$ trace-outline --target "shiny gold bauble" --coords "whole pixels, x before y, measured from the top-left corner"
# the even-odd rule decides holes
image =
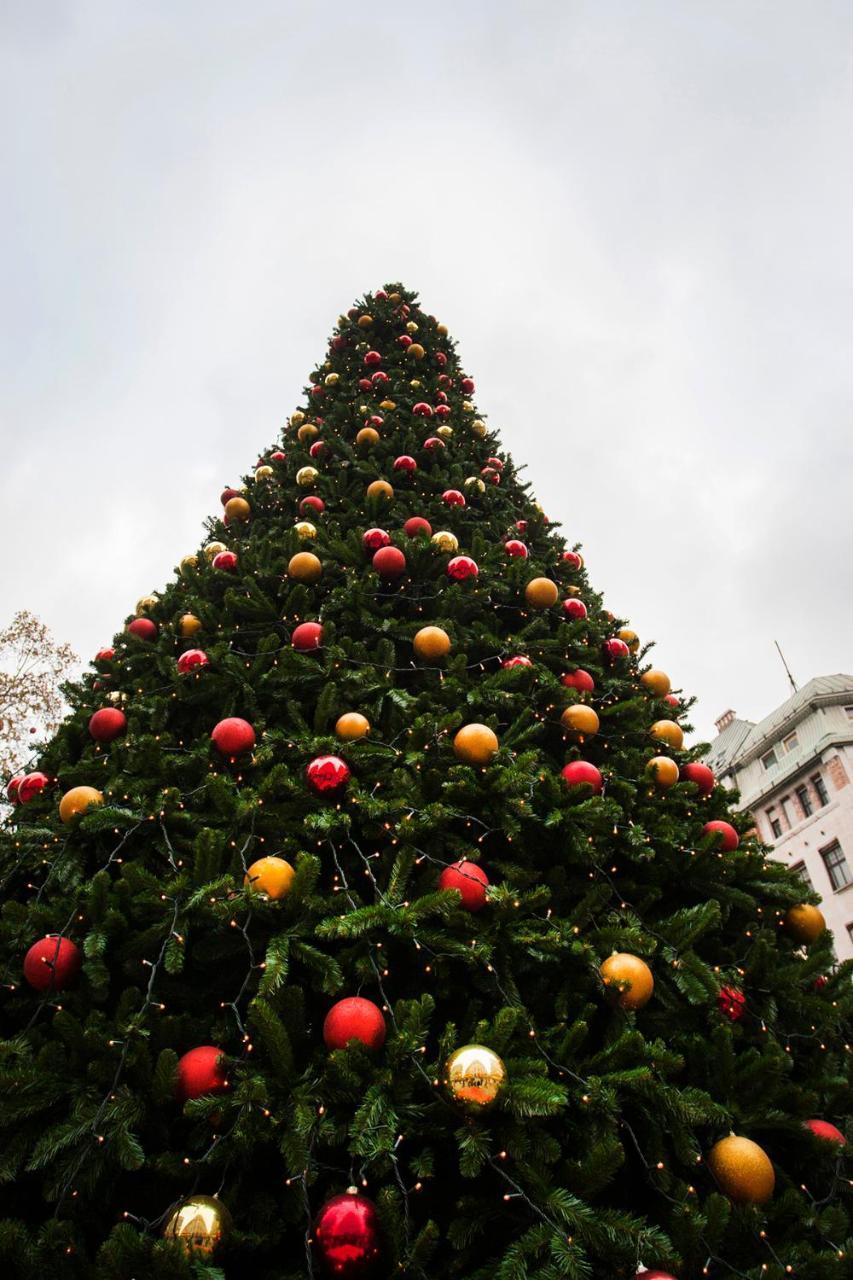
[[[315,525],[308,521],[298,521],[294,527],[294,530],[299,537],[303,539],[315,539],[317,536],[317,529]]]
[[[343,740],[357,740],[366,736],[370,730],[370,724],[368,720],[363,714],[356,712],[349,712],[341,715],[335,723],[335,734]]]
[[[357,322],[359,328],[366,329],[372,326],[374,322],[372,316],[368,314],[361,315]]]
[[[657,787],[663,790],[667,790],[678,782],[679,776],[679,767],[671,758],[663,756],[655,756],[650,759],[645,766],[646,772]]]
[[[197,616],[191,613],[186,613],[179,618],[178,629],[179,633],[182,638],[189,638],[197,634],[202,628],[202,622]]]
[[[250,505],[246,499],[238,496],[229,499],[225,504],[224,513],[229,520],[235,520],[240,522],[244,522],[248,521],[251,515],[251,509]]]
[[[412,321],[408,321],[406,325],[407,334],[411,335],[417,332],[419,327],[416,322]]]
[[[440,426],[436,429],[436,435],[440,436],[442,439],[447,440],[451,439],[453,435],[453,428],[449,425],[445,423]]]
[[[114,704],[126,704],[128,701],[128,696],[126,692],[117,690],[112,690],[107,695],[110,702]]]
[[[481,419],[474,419],[471,424],[472,432],[479,438],[484,438],[486,434],[486,425]]]
[[[412,379],[409,384],[410,387],[414,389],[419,389],[423,385],[419,379]]]
[[[386,399],[381,401],[379,406],[381,410],[388,411],[393,411],[396,407],[396,402],[390,399]]]
[[[244,878],[244,884],[257,892],[265,893],[269,899],[278,900],[284,898],[290,891],[295,875],[295,870],[289,862],[275,855],[270,855],[257,860],[248,869]]]
[[[356,444],[363,446],[372,446],[378,443],[380,438],[379,433],[374,427],[364,427],[356,434]]]
[[[298,552],[292,556],[288,563],[287,570],[287,576],[302,583],[314,583],[321,577],[323,569],[322,562],[313,552]]]
[[[458,759],[466,763],[478,766],[483,766],[491,763],[499,750],[499,742],[495,733],[487,726],[476,722],[463,726],[456,734],[453,741],[454,751]]]
[[[581,595],[581,589],[578,585],[570,584],[563,587],[567,595],[576,596]]]
[[[389,299],[392,303],[396,304],[401,301],[401,296],[399,292],[393,292],[389,294]]]
[[[421,344],[414,342],[406,349],[406,356],[411,359],[420,360],[424,358],[425,354],[425,349]]]
[[[614,989],[617,995],[617,1002],[623,1009],[632,1010],[642,1008],[649,1000],[653,994],[654,984],[652,973],[648,965],[639,957],[629,953],[615,953],[606,959],[600,967],[601,976],[606,986]]]
[[[525,588],[525,599],[531,607],[539,609],[549,608],[557,602],[559,592],[556,584],[550,579],[543,577],[538,577],[531,580]]]
[[[212,562],[215,557],[221,552],[227,550],[226,544],[220,541],[213,541],[204,546],[204,554],[207,561]]]
[[[636,632],[629,628],[623,626],[617,633],[618,637],[624,642],[632,653],[636,653],[639,649],[640,645],[640,639]]]
[[[443,552],[456,552],[458,549],[458,540],[452,532],[448,531],[438,531],[431,536],[431,543],[439,550]]]
[[[452,643],[449,634],[441,628],[436,626],[426,626],[418,631],[413,638],[413,645],[416,655],[424,661],[436,661],[444,657],[449,653]]]
[[[447,325],[443,323],[438,323],[436,326],[436,332],[441,336],[447,336],[449,332]]]
[[[470,492],[484,493],[486,489],[485,483],[479,476],[468,476],[464,482],[464,488]]]
[[[469,401],[463,401],[462,406],[462,410],[469,413],[474,412],[474,404]]]
[[[794,940],[802,944],[811,944],[822,934],[826,927],[825,919],[821,911],[816,907],[810,904],[799,904],[788,909],[783,919],[784,928]]]
[[[683,730],[675,721],[664,719],[655,722],[649,730],[650,734],[655,740],[666,743],[672,749],[679,750],[683,745]]]
[[[299,427],[305,420],[305,414],[300,410],[296,410],[291,416],[290,423],[295,427]]]
[[[319,429],[314,423],[306,423],[298,428],[297,437],[301,443],[307,443],[314,440],[319,434]]]
[[[492,1107],[504,1091],[507,1081],[507,1072],[503,1060],[490,1048],[477,1044],[469,1044],[457,1049],[449,1056],[445,1065],[444,1083],[452,1099],[467,1111],[478,1113]]]
[[[104,803],[104,797],[102,792],[91,786],[81,785],[71,789],[62,796],[59,806],[59,813],[62,823],[69,823],[79,816],[85,814],[91,807],[95,807]]]
[[[144,596],[137,601],[135,609],[136,616],[142,616],[151,612],[159,603],[159,599],[156,595],[153,594]]]
[[[652,693],[658,697],[664,697],[670,692],[671,686],[670,678],[665,672],[654,669],[650,669],[642,674],[640,678],[643,685]]]
[[[169,1218],[163,1230],[164,1238],[179,1241],[188,1254],[197,1253],[210,1256],[230,1233],[232,1228],[231,1214],[218,1198],[195,1194],[182,1202]]]
[[[569,733],[581,739],[592,736],[598,731],[600,724],[598,715],[591,707],[581,704],[567,707],[561,714],[561,723],[564,729]]]
[[[255,469],[254,477],[257,482],[270,478],[274,473],[272,466],[264,464]]]
[[[297,471],[296,476],[297,484],[303,487],[310,487],[314,485],[318,477],[318,470],[312,466],[304,466]]]
[[[394,495],[394,490],[390,483],[384,480],[375,480],[369,484],[366,491],[366,495],[368,499],[378,499],[391,500]]]
[[[764,1204],[772,1197],[775,1184],[775,1175],[772,1163],[763,1149],[752,1140],[732,1134],[718,1141],[711,1149],[707,1157],[707,1165],[723,1193],[736,1202],[747,1204]]]
[[[198,557],[193,553],[182,558],[179,565],[179,571],[182,577],[187,577],[198,567]]]
[[[340,381],[340,375],[336,372],[332,372],[327,374],[324,380],[324,385],[329,386],[334,386]]]

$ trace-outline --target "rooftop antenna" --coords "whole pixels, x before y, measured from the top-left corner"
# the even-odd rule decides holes
[[[774,644],[778,652],[786,673],[787,677],[792,689],[796,693],[798,690],[798,686],[789,668],[778,641],[774,640]]]

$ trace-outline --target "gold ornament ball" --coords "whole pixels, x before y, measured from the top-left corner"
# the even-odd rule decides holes
[[[486,426],[485,422],[479,419],[474,419],[471,424],[471,428],[474,434],[479,438],[484,438],[486,434]]]
[[[259,482],[270,477],[274,474],[273,469],[270,465],[264,464],[257,468],[254,473],[255,480]]]
[[[235,496],[229,499],[225,505],[224,512],[229,521],[236,520],[234,521],[245,522],[249,520],[251,513],[251,508],[249,503],[242,497]]]
[[[594,709],[582,704],[578,704],[566,708],[561,715],[561,724],[567,732],[582,740],[597,733],[600,726],[599,718]]]
[[[667,790],[678,782],[679,774],[678,764],[670,758],[663,756],[655,756],[646,763],[646,772],[657,787],[663,790]]]
[[[752,1140],[732,1134],[718,1141],[711,1149],[707,1157],[707,1164],[723,1193],[735,1202],[745,1204],[764,1204],[771,1198],[775,1185],[775,1175],[772,1163],[764,1150]]]
[[[390,399],[386,399],[381,401],[379,406],[381,410],[388,411],[393,411],[396,407],[396,402]]]
[[[495,733],[487,726],[476,722],[462,727],[454,736],[453,747],[457,758],[466,763],[479,766],[483,766],[491,763],[499,750],[499,742]]]
[[[272,900],[279,900],[287,896],[291,889],[295,871],[289,862],[275,855],[270,855],[257,860],[248,869],[244,878],[244,884],[257,892],[263,893]]]
[[[370,328],[374,323],[372,315],[365,314],[360,316],[357,322],[358,326],[362,329]]]
[[[317,536],[317,529],[315,525],[308,521],[298,521],[294,527],[295,534],[303,539],[315,539]]]
[[[485,493],[486,487],[485,483],[479,476],[470,476],[465,479],[464,484],[464,488],[469,491],[481,493]]]
[[[410,387],[414,389],[419,389],[422,385],[421,381],[417,379],[412,379],[409,384]]]
[[[370,724],[368,720],[363,714],[356,712],[349,712],[341,715],[335,723],[335,734],[343,740],[357,740],[366,736],[370,730]]]
[[[189,638],[197,634],[202,628],[202,622],[196,615],[189,613],[185,613],[179,620],[178,627],[179,633],[182,638]]]
[[[312,466],[304,466],[297,471],[296,476],[297,484],[303,487],[310,487],[314,485],[318,477],[318,470]]]
[[[406,329],[408,334],[412,335],[418,331],[418,327],[417,323],[413,321],[409,321],[406,325]]]
[[[425,354],[425,349],[420,343],[414,342],[406,349],[406,355],[409,359],[420,360],[424,358]]]
[[[413,638],[413,645],[416,656],[425,661],[436,661],[446,656],[450,651],[452,642],[448,633],[438,626],[426,626],[418,631]]]
[[[319,429],[314,423],[306,423],[298,429],[297,436],[300,442],[304,444],[309,442],[319,435]]]
[[[142,616],[151,612],[159,604],[159,599],[156,595],[152,594],[144,596],[137,601],[135,609],[136,616]]]
[[[115,704],[125,704],[128,700],[128,696],[125,692],[117,690],[112,690],[107,694],[109,701]]]
[[[463,401],[462,406],[462,410],[465,412],[474,412],[474,404],[469,401]]]
[[[635,653],[639,650],[640,644],[640,640],[638,634],[630,628],[624,627],[618,630],[618,636],[628,647],[631,652]]]
[[[324,384],[327,386],[334,386],[340,381],[340,375],[336,372],[332,372],[327,374],[324,380]]]
[[[817,940],[826,928],[826,921],[821,911],[816,907],[810,904],[799,904],[788,909],[783,919],[784,928],[794,940],[802,944],[810,944]]]
[[[654,722],[649,731],[651,736],[657,741],[665,743],[672,749],[681,749],[684,735],[682,729],[675,721],[665,719]]]
[[[212,562],[215,557],[221,552],[227,550],[226,545],[220,541],[214,541],[207,544],[204,548],[204,554],[207,561]]]
[[[298,428],[305,420],[305,414],[300,410],[296,410],[291,416],[290,422],[293,426]]]
[[[431,542],[439,551],[455,553],[458,549],[458,540],[452,532],[446,531],[438,531],[432,535]]]
[[[401,294],[398,292],[393,292],[389,294],[389,301],[395,304],[401,302]]]
[[[230,1233],[232,1226],[231,1214],[218,1198],[196,1194],[178,1206],[169,1218],[163,1230],[164,1238],[179,1241],[188,1254],[197,1253],[210,1256]]]
[[[556,584],[550,579],[543,577],[539,577],[531,580],[525,588],[525,599],[531,607],[539,609],[549,608],[557,602],[558,596],[558,589]]]
[[[504,1092],[507,1081],[506,1067],[499,1055],[489,1048],[478,1044],[468,1044],[454,1051],[449,1057],[445,1065],[445,1085],[452,1099],[467,1111],[479,1113],[493,1106]]]
[[[653,694],[658,697],[664,697],[670,692],[671,686],[670,678],[665,672],[654,669],[650,669],[642,674],[640,678],[643,685]]]
[[[391,500],[394,495],[394,490],[390,483],[384,480],[375,480],[369,484],[366,491],[366,495],[368,499],[376,499]]]
[[[182,558],[179,566],[179,570],[182,577],[187,577],[198,567],[198,557],[193,553]]]
[[[634,1010],[642,1008],[649,1000],[653,994],[654,984],[652,973],[648,965],[639,957],[629,953],[615,953],[606,959],[599,968],[605,986],[615,988],[617,995],[617,1002],[623,1009]]]
[[[449,331],[447,325],[443,323],[438,323],[436,326],[436,330],[439,335],[445,337],[448,335]]]
[[[61,821],[66,824],[72,822],[75,818],[84,814],[91,808],[102,804],[104,800],[103,793],[95,788],[87,785],[81,785],[71,789],[62,796],[59,806],[59,813]]]
[[[436,435],[440,436],[442,439],[447,440],[451,439],[453,435],[453,428],[449,425],[445,423],[440,426],[436,429]]]
[[[323,569],[322,563],[318,557],[311,552],[298,552],[292,556],[288,563],[287,572],[288,577],[303,583],[314,583],[321,577]]]
[[[372,427],[364,427],[356,434],[356,444],[363,446],[373,446],[379,442],[380,436],[378,431]]]

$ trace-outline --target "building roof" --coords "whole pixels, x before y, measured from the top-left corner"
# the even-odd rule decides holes
[[[784,729],[794,725],[809,706],[824,702],[834,702],[849,697],[853,700],[853,675],[840,673],[832,675],[815,677],[757,724],[747,720],[731,719],[711,744],[706,760],[712,768],[722,771],[759,753],[764,746],[777,740]]]

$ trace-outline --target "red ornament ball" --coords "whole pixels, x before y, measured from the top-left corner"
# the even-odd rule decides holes
[[[365,550],[371,555],[381,548],[386,547],[391,543],[391,539],[390,535],[386,530],[376,527],[366,530],[362,537],[362,543]]]
[[[689,762],[680,767],[679,775],[680,781],[691,782],[697,786],[700,796],[707,796],[713,791],[716,780],[712,770],[706,765],[700,762]]]
[[[527,531],[528,522],[524,519],[516,521],[515,527],[519,532],[523,533]]]
[[[256,739],[255,731],[250,723],[240,717],[229,717],[219,722],[211,732],[211,740],[216,748],[221,754],[232,757],[254,748]]]
[[[25,775],[15,775],[9,781],[6,788],[6,793],[8,801],[12,804],[20,803],[19,794],[19,787]]]
[[[469,377],[463,377],[460,384],[461,390],[466,394],[472,394],[475,390],[475,382]]]
[[[446,447],[444,442],[440,437],[435,436],[427,438],[424,442],[424,448],[430,450],[442,449]]]
[[[358,380],[358,386],[361,391],[369,391],[372,387],[372,383],[371,378],[363,377]]]
[[[624,641],[617,637],[611,637],[604,642],[604,652],[607,659],[612,662],[625,659],[629,657],[630,653],[628,646]]]
[[[28,804],[49,785],[49,778],[44,772],[36,771],[25,775],[18,785],[18,799],[21,804]]]
[[[501,664],[503,668],[528,667],[533,667],[533,662],[527,655],[516,655],[504,660]]]
[[[270,460],[277,462],[282,462],[286,460],[286,456],[284,452],[280,450],[274,450],[270,455]]]
[[[418,402],[413,407],[412,413],[416,416],[427,418],[432,418],[434,411],[431,405],[425,402]]]
[[[461,906],[469,911],[478,912],[486,905],[486,889],[490,883],[486,874],[478,864],[463,859],[441,871],[437,887],[442,890],[458,890],[461,895]]]
[[[294,649],[301,652],[307,652],[318,649],[322,646],[323,636],[323,628],[321,623],[312,621],[299,624],[293,631],[291,635],[291,644]]]
[[[575,552],[566,550],[561,554],[561,559],[570,569],[579,570],[583,565],[582,557]]]
[[[361,1280],[373,1273],[381,1255],[381,1236],[377,1213],[373,1202],[351,1187],[347,1192],[333,1197],[324,1204],[315,1221],[313,1233],[313,1247],[326,1274],[339,1280]]]
[[[108,707],[97,710],[91,717],[88,725],[89,733],[95,741],[107,743],[112,741],[126,731],[127,719],[123,712],[117,708]]]
[[[594,795],[601,795],[603,788],[603,778],[599,770],[593,765],[587,761],[578,760],[568,763],[561,771],[561,775],[568,786],[583,784],[591,785]]]
[[[667,1273],[660,1270],[647,1270],[649,1269],[636,1272],[635,1280],[677,1280],[671,1273]]]
[[[817,1138],[843,1146],[847,1143],[845,1135],[834,1125],[822,1119],[812,1119],[804,1121],[805,1125]]]
[[[212,562],[212,567],[218,571],[232,572],[236,571],[238,563],[238,558],[235,552],[229,551],[221,551],[215,556]]]
[[[452,411],[450,407],[446,402],[446,396],[444,392],[439,392],[438,396],[443,402],[435,406],[434,411],[435,416],[443,420],[445,420],[450,417]]]
[[[742,992],[732,986],[721,986],[717,996],[717,1004],[720,1011],[733,1023],[742,1019],[745,1011],[746,999]]]
[[[459,491],[455,489],[448,489],[442,493],[442,500],[446,505],[462,507],[466,506],[466,500],[463,494]]]
[[[378,370],[371,375],[371,384],[374,386],[381,386],[387,383],[389,380],[388,374],[381,370]]]
[[[310,511],[321,513],[325,510],[325,502],[319,496],[313,495],[309,495],[300,500],[299,506],[301,514],[306,514]]]
[[[671,693],[666,695],[663,700],[671,706],[675,708],[680,708],[680,699],[675,695]]]
[[[406,559],[404,553],[398,548],[391,546],[386,546],[378,550],[373,557],[372,566],[383,579],[390,581],[400,578],[406,572]]]
[[[593,692],[595,688],[594,679],[588,672],[582,669],[577,669],[573,671],[565,673],[561,678],[561,682],[565,687],[577,689],[580,692]]]
[[[82,965],[82,954],[78,946],[69,939],[58,935],[48,935],[31,946],[25,956],[23,966],[24,977],[31,987],[40,992],[58,992],[66,989],[75,981]]]
[[[487,465],[494,468],[499,471],[504,471],[504,461],[496,457],[489,457],[487,460]]]
[[[501,477],[500,473],[497,469],[486,466],[481,469],[480,475],[485,481],[494,485],[500,484]]]
[[[103,647],[98,650],[95,656],[95,661],[110,661],[114,659],[115,655],[115,650],[111,647]]]
[[[180,1103],[211,1094],[220,1094],[228,1090],[229,1084],[225,1071],[222,1065],[223,1052],[218,1046],[204,1045],[190,1050],[180,1057],[177,1066],[175,1089],[177,1099]]]
[[[563,600],[562,605],[563,612],[566,617],[571,620],[580,620],[585,619],[588,615],[588,611],[586,605],[576,597],[569,597]]]
[[[447,361],[447,355],[443,352],[437,352],[435,355],[435,361],[438,367],[442,368],[446,367]]]
[[[478,566],[472,558],[463,555],[452,558],[447,564],[447,573],[451,580],[458,582],[477,577],[479,572]]]
[[[429,521],[422,517],[415,516],[406,520],[403,526],[404,532],[408,537],[413,537],[424,535],[431,538],[433,532],[432,527]]]
[[[241,491],[232,487],[228,486],[222,492],[220,496],[221,503],[224,507],[233,497],[243,497]]]
[[[191,649],[186,651],[178,657],[177,664],[177,669],[180,674],[186,674],[191,672],[200,670],[209,665],[209,660],[205,652],[200,649]]]
[[[379,1007],[368,999],[356,996],[339,1000],[327,1013],[323,1028],[324,1042],[330,1051],[344,1048],[352,1040],[356,1040],[372,1051],[380,1050],[386,1039],[386,1026],[384,1017]]]
[[[407,334],[403,334],[398,337],[397,341],[400,346],[406,349],[412,344],[412,338]]]
[[[364,357],[364,364],[369,367],[378,366],[381,362],[382,357],[380,353],[374,350],[369,350]]]
[[[306,778],[312,788],[319,794],[327,794],[336,792],[345,786],[351,776],[349,767],[344,760],[336,756],[328,755],[315,758],[306,767]]]
[[[516,557],[524,559],[528,557],[528,549],[524,542],[517,539],[510,539],[504,543],[506,553],[511,557]]]
[[[737,849],[739,845],[739,837],[735,828],[728,822],[721,820],[713,820],[704,824],[702,831],[703,836],[715,833],[721,837],[721,841],[717,842],[719,848],[726,852],[731,852]]]
[[[327,448],[325,442],[321,440],[316,440],[311,445],[309,449],[309,456],[313,459],[322,458],[327,451]]]
[[[393,467],[394,470],[406,473],[411,473],[417,470],[417,463],[415,459],[409,455],[401,455],[394,460]]]
[[[151,642],[157,637],[158,631],[156,624],[149,618],[141,617],[135,619],[129,623],[126,629],[129,633],[140,639]]]

